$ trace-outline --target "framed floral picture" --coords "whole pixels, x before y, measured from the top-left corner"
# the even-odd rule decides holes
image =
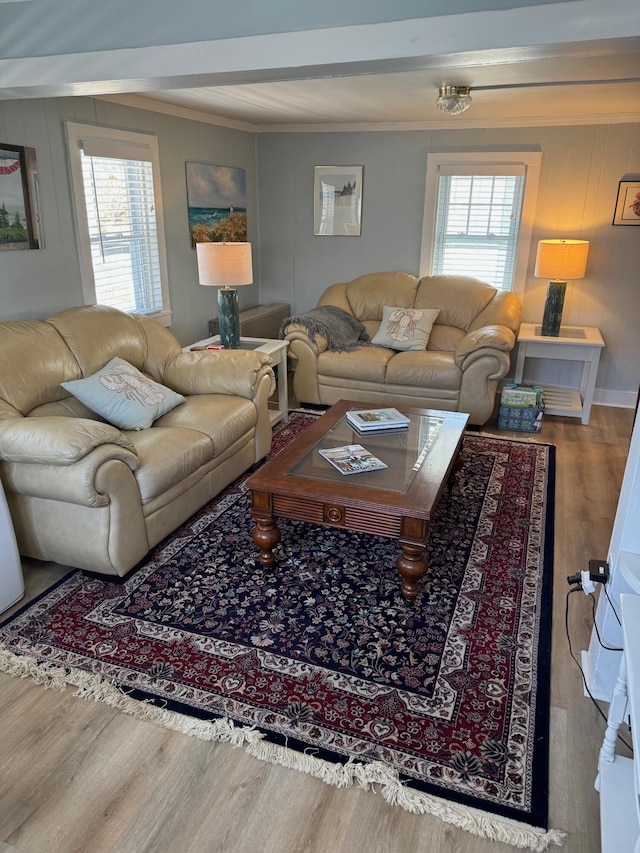
[[[361,228],[363,166],[314,166],[314,234],[321,236],[360,236]]]
[[[616,206],[612,224],[615,225],[640,225],[640,181],[620,181],[618,191]]]
[[[32,190],[37,189],[37,169],[34,149],[0,143],[0,250],[38,249],[39,245],[34,206],[32,202]]]

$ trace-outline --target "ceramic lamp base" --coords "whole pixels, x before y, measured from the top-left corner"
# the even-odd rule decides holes
[[[238,298],[238,293],[236,289],[232,288],[220,288],[218,291],[218,308],[219,330],[221,343],[225,348],[234,349],[239,348],[240,342],[240,332]]]
[[[567,283],[566,281],[553,280],[548,283],[547,292],[541,330],[541,335],[557,337],[559,336]]]

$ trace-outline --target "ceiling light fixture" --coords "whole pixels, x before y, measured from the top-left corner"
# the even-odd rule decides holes
[[[472,99],[470,93],[470,87],[466,86],[442,86],[439,90],[439,96],[436,101],[437,107],[443,112],[449,115],[454,115],[459,114],[468,109],[471,104]]]

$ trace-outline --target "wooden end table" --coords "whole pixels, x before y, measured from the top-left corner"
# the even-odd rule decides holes
[[[418,583],[429,570],[425,554],[431,521],[448,479],[455,467],[469,416],[464,413],[402,408],[411,420],[407,430],[362,434],[350,426],[344,416],[349,409],[377,408],[363,403],[342,400],[337,403],[248,479],[247,486],[251,491],[251,515],[255,522],[251,538],[260,549],[259,562],[269,568],[275,563],[274,548],[282,537],[276,520],[281,517],[397,539],[400,549],[395,565],[403,579],[401,592],[408,601],[415,599],[419,592]],[[319,450],[359,443],[388,465],[387,469],[343,475],[319,454]]]

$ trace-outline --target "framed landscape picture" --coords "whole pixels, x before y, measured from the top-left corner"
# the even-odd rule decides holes
[[[314,166],[314,234],[326,236],[360,236],[361,228],[363,166]]]
[[[640,225],[640,181],[620,181],[618,191],[616,206],[612,225]]]
[[[247,198],[245,169],[190,162],[186,162],[186,176],[189,228],[193,248],[197,242],[247,242]]]
[[[34,149],[0,143],[0,250],[35,249],[39,248],[34,219],[34,211],[31,199],[29,172],[35,182],[37,174]]]

